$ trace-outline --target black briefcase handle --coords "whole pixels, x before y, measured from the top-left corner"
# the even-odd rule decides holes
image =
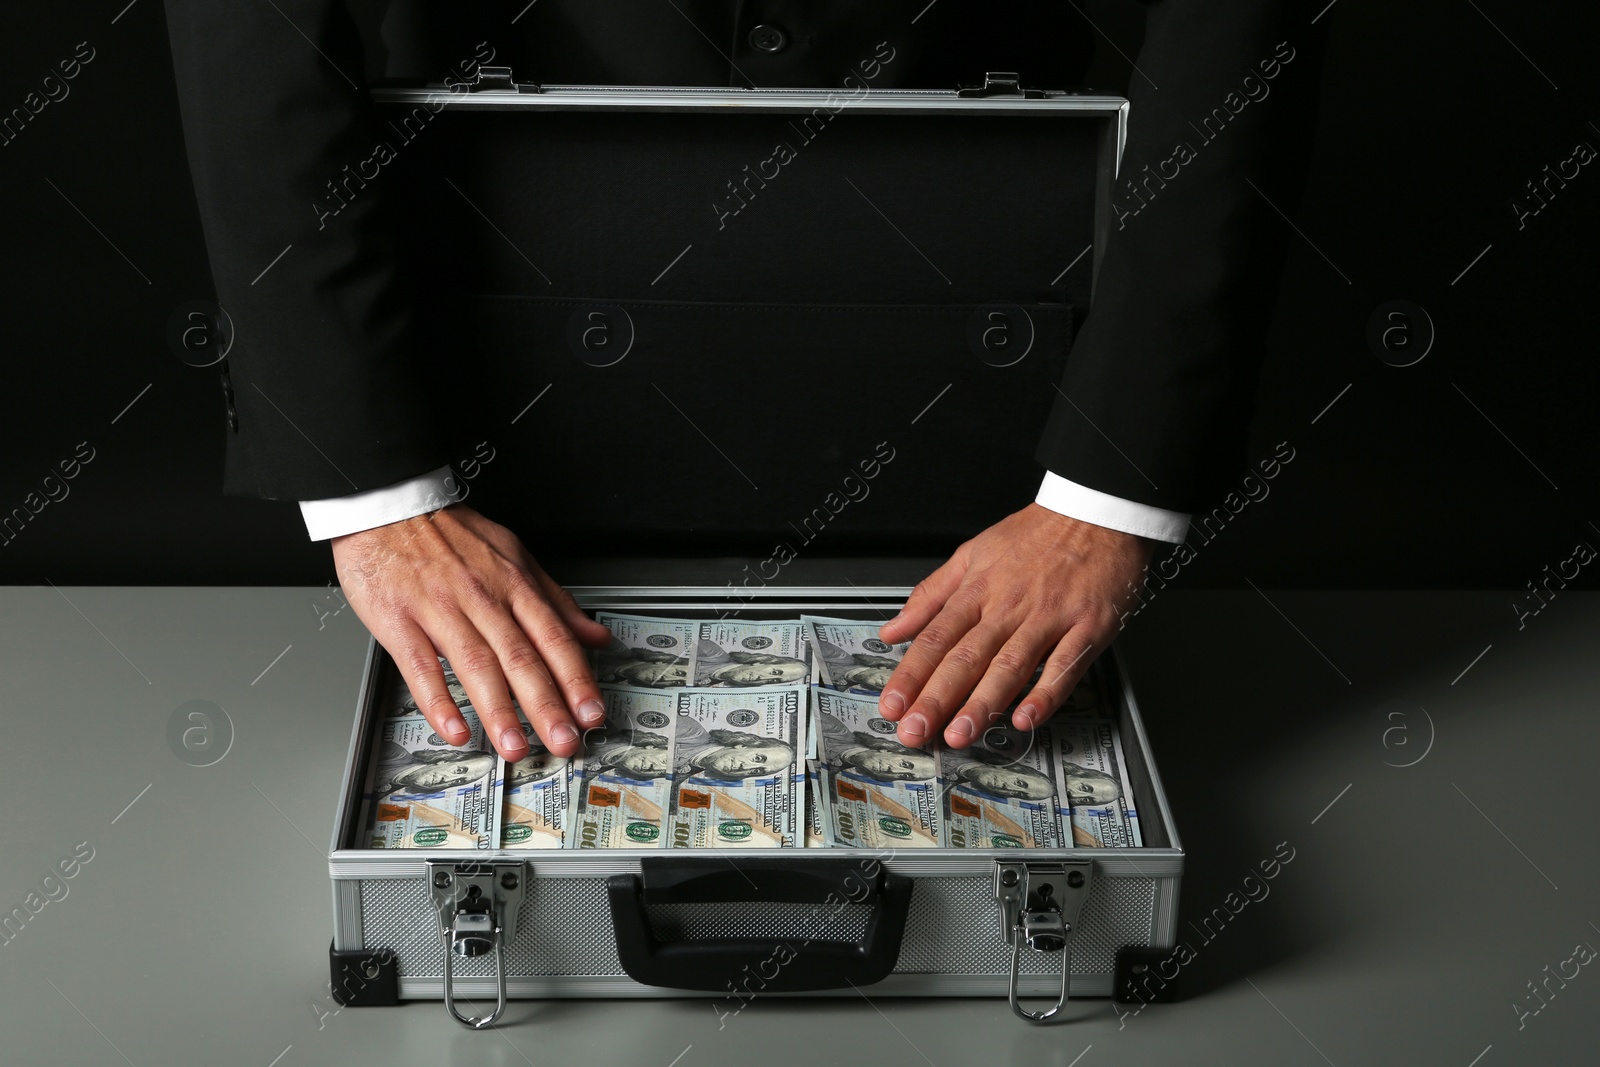
[[[822,990],[878,982],[892,972],[899,956],[912,890],[911,879],[889,873],[874,859],[738,860],[720,857],[646,859],[641,862],[641,873],[609,876],[607,884],[619,960],[627,974],[639,983],[672,988],[750,993]],[[650,905],[723,902],[814,903],[820,916],[852,904],[873,906],[860,942],[798,937],[725,937],[664,942],[654,935],[646,909]]]

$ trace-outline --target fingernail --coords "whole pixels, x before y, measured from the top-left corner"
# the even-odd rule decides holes
[[[892,692],[883,695],[880,700],[880,712],[889,716],[898,716],[904,712],[906,707],[905,699],[897,692]]]
[[[948,743],[956,747],[965,747],[970,742],[973,732],[973,727],[970,721],[964,718],[957,718],[946,730],[945,737]]]
[[[1035,724],[1035,717],[1038,711],[1033,705],[1028,704],[1020,707],[1014,715],[1014,725],[1019,729],[1032,729]]]
[[[925,737],[928,729],[927,722],[922,713],[912,713],[901,723],[901,731],[909,737]]]
[[[578,732],[573,726],[567,723],[561,723],[554,727],[551,732],[552,741],[554,744],[565,745],[578,740]]]
[[[520,727],[514,726],[506,728],[499,736],[499,746],[503,754],[507,755],[526,749],[526,742]]]
[[[462,719],[458,718],[445,724],[444,729],[447,739],[454,743],[459,743],[465,740],[470,735],[470,730]]]
[[[577,712],[578,718],[588,725],[597,725],[603,720],[605,713],[604,704],[600,700],[591,698],[579,705]]]

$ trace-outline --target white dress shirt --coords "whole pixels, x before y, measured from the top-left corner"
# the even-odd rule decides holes
[[[393,485],[347,496],[300,502],[302,514],[312,541],[324,540],[385,525],[436,510],[459,499],[460,483],[447,466]],[[1088,523],[1165,542],[1181,543],[1185,538],[1190,516],[1113,496],[1047,472],[1035,502],[1053,511]]]

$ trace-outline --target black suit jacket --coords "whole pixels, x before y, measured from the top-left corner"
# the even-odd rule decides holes
[[[451,461],[420,368],[427,362],[398,258],[399,207],[378,182],[340,209],[339,226],[323,227],[312,204],[328,201],[327,180],[381,138],[366,84],[383,77],[441,79],[491,35],[522,80],[575,83],[830,86],[878,41],[891,36],[900,57],[878,87],[945,88],[980,81],[983,70],[1021,70],[1025,83],[1061,87],[1079,83],[1098,33],[1075,5],[767,0],[510,2],[444,9],[397,3],[382,32],[358,23],[341,0],[277,0],[272,4],[166,0],[187,147],[217,293],[238,331],[223,373],[232,396],[225,490],[272,499],[318,499],[388,485]],[[1110,494],[1179,511],[1208,507],[1241,465],[1268,308],[1283,247],[1305,169],[1322,46],[1315,7],[1283,0],[1151,0],[1130,84],[1131,127],[1094,307],[1075,342],[1036,455],[1047,469]],[[749,33],[757,25],[779,25],[789,38],[778,53],[756,48]]]

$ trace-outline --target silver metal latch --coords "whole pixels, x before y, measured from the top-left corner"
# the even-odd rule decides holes
[[[493,863],[428,861],[426,866],[431,903],[437,913],[444,952],[443,998],[447,1011],[460,1022],[477,1030],[489,1026],[502,1014],[506,1004],[506,981],[503,948],[515,936],[517,919],[523,896],[526,873],[525,863]],[[477,957],[493,952],[495,960],[497,1004],[490,1016],[472,1017],[462,1015],[454,1006],[453,965],[454,957]]]
[[[1013,946],[1008,989],[1010,1005],[1016,1014],[1029,1021],[1042,1021],[1055,1015],[1067,1000],[1071,969],[1071,942],[1077,928],[1081,907],[1090,890],[1093,861],[1087,858],[1045,863],[996,861],[995,892],[1000,914],[1002,939]],[[1018,987],[1021,952],[1024,947],[1041,953],[1061,952],[1060,989],[1055,1004],[1047,1011],[1034,1013],[1020,1006]]]

